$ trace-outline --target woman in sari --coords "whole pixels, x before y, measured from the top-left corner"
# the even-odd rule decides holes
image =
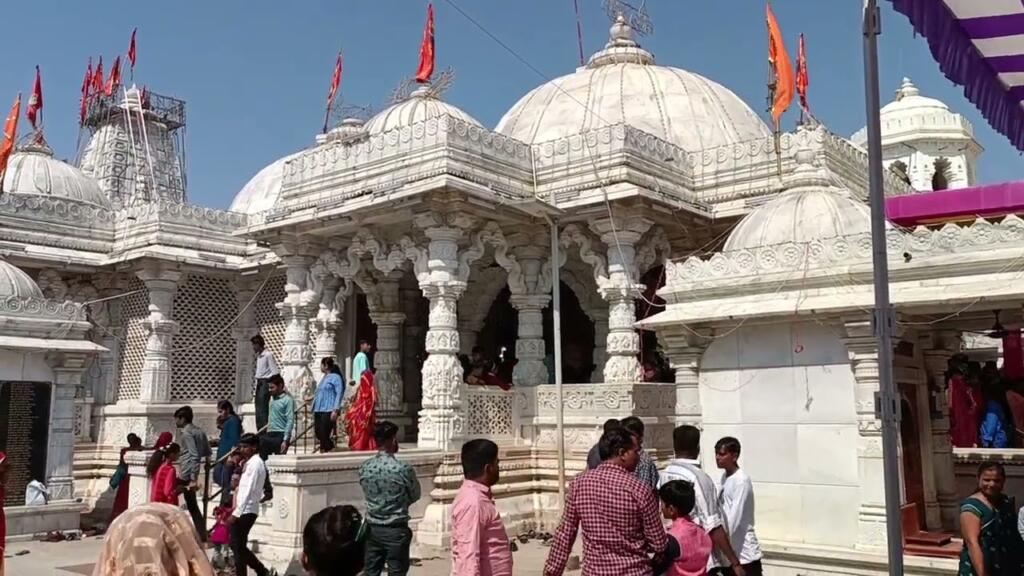
[[[1005,471],[1001,464],[994,462],[986,462],[979,467],[977,492],[965,500],[961,507],[960,522],[964,546],[961,553],[958,576],[1018,576],[1024,572],[1024,542],[1017,530],[1014,500],[1004,494]]]
[[[345,416],[346,432],[348,436],[349,448],[354,451],[372,451],[377,449],[376,442],[373,436],[373,431],[375,423],[375,407],[377,399],[377,392],[375,387],[373,370],[366,370],[362,374],[356,396]]]
[[[113,506],[108,521],[108,525],[113,522],[116,518],[128,508],[129,500],[129,492],[130,478],[128,475],[128,467],[125,461],[125,454],[129,451],[141,451],[144,449],[141,438],[137,435],[133,433],[128,433],[127,438],[128,446],[121,449],[118,465],[110,481],[110,487],[116,491]]]
[[[162,503],[151,503],[133,507],[124,513],[111,525],[98,561],[93,569],[93,576],[141,576],[156,575],[195,576],[214,576],[214,572],[188,513],[176,507]]]

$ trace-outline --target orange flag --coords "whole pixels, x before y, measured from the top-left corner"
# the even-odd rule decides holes
[[[103,61],[102,56],[99,55],[98,64],[94,72],[91,89],[90,90],[93,97],[98,98],[104,93],[104,80]]]
[[[26,115],[33,129],[37,129],[38,117],[43,107],[43,97],[41,83],[40,67],[36,66],[36,74],[32,92],[26,110]]]
[[[118,55],[111,69],[108,81],[104,90],[104,94],[108,97],[113,96],[116,91],[121,84],[121,59]]]
[[[428,83],[433,73],[435,65],[434,21],[434,11],[432,3],[428,5],[428,17],[421,46],[419,67],[415,78],[417,83]]]
[[[15,142],[17,138],[17,129],[21,106],[21,94],[19,93],[10,111],[5,123],[4,130],[3,139],[0,143],[0,191],[3,187],[3,182],[11,154],[13,153]]]
[[[796,83],[796,88],[799,95],[800,105],[805,111],[809,111],[809,107],[807,95],[810,82],[809,77],[804,35],[801,33],[799,43]]]
[[[779,129],[781,117],[791,104],[794,96],[795,76],[791,59],[785,46],[781,29],[769,3],[767,7],[767,23],[769,35],[769,63],[774,73],[775,83],[772,98],[771,114],[775,125],[775,130]]]

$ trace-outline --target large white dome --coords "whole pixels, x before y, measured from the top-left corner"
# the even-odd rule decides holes
[[[293,158],[298,156],[301,152],[280,158],[262,169],[248,181],[234,198],[229,208],[230,211],[253,215],[267,211],[274,207],[281,194],[285,164]]]
[[[653,55],[639,47],[632,37],[632,30],[621,18],[611,29],[612,38],[604,49],[591,57],[586,67],[544,84],[527,94],[505,114],[496,127],[496,131],[526,143],[536,143],[560,139],[610,125],[622,123],[659,137],[687,151],[696,151],[771,136],[769,128],[742,100],[727,88],[700,75],[677,68],[655,65]]]
[[[10,157],[8,167],[3,179],[3,191],[16,194],[58,197],[92,204],[104,208],[110,208],[110,203],[97,182],[73,166],[54,158],[52,150],[44,144],[34,144],[17,149]]]
[[[428,87],[424,86],[417,89],[405,99],[388,107],[368,120],[365,126],[365,133],[371,136],[398,129],[410,127],[415,124],[444,116],[448,116],[479,127],[483,127],[477,120],[457,107],[441,100],[434,95]]]
[[[806,148],[796,151],[797,168],[786,179],[787,189],[772,200],[749,213],[732,231],[724,246],[724,251],[732,251],[791,243],[805,244],[812,241],[868,233],[871,229],[870,209],[866,204],[853,197],[848,191],[834,186],[826,172],[815,164],[814,150]]]
[[[42,292],[38,285],[22,270],[0,258],[0,298],[6,298],[10,297],[21,298],[43,298]]]

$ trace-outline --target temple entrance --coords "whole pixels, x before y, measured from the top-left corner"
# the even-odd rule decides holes
[[[900,430],[904,489],[907,504],[915,503],[920,527],[926,525],[925,510],[925,498],[919,429],[919,416],[915,403],[907,398],[913,398],[916,392],[915,386],[903,383],[899,383],[901,415]]]
[[[560,289],[562,320],[563,381],[567,383],[587,383],[594,368],[593,354],[594,348],[594,325],[584,312],[576,295],[565,283],[561,283]],[[492,359],[500,366],[504,364],[509,370],[515,357],[515,347],[518,331],[518,313],[510,303],[511,293],[506,286],[498,295],[492,304],[479,335],[477,343],[488,357]],[[553,337],[552,310],[550,305],[543,310],[543,327],[546,353],[549,365],[549,373],[553,378]],[[511,379],[511,372],[506,375]],[[499,374],[502,378],[507,374]]]

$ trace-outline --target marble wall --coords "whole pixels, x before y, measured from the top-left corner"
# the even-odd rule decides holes
[[[703,356],[700,378],[700,395],[703,413],[702,457],[707,470],[717,477],[713,454],[715,441],[724,436],[737,436],[743,447],[741,465],[755,481],[757,532],[762,539],[826,546],[853,547],[856,542],[859,493],[857,449],[858,433],[854,398],[855,382],[846,348],[831,328],[814,323],[744,326],[713,342]]]

